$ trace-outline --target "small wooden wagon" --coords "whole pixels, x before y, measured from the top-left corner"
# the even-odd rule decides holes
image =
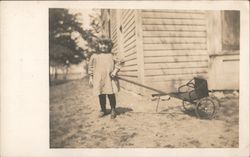
[[[124,81],[129,82],[147,89],[153,91],[157,92],[157,94],[152,94],[152,97],[158,97],[158,99],[156,109],[156,113],[160,102],[161,97],[164,96],[169,95],[167,96],[178,98],[176,99],[181,99],[182,101],[183,108],[187,111],[191,109],[195,109],[196,116],[202,119],[212,119],[215,115],[216,112],[220,106],[220,102],[219,101],[216,97],[212,96],[209,95],[209,92],[221,91],[225,91],[223,90],[208,90],[208,87],[207,80],[203,79],[204,78],[195,77],[191,80],[178,88],[178,92],[174,92],[168,93],[161,91],[145,85],[129,80],[126,79],[119,76],[115,76],[117,78]]]
[[[158,97],[158,100],[156,110],[157,111],[161,96],[168,95],[171,97],[174,97],[182,100],[182,104],[184,109],[186,110],[190,110],[192,108],[196,109],[195,110],[196,116],[203,119],[212,119],[214,116],[220,104],[217,98],[215,97],[209,96],[209,92],[213,92],[208,90],[207,80],[206,80],[202,78],[194,77],[193,79],[178,88],[178,92],[168,93],[152,94],[153,97]]]

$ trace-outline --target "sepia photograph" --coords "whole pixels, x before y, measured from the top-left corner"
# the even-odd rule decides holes
[[[48,8],[49,64],[49,148],[56,148],[239,148],[239,106],[240,84],[240,16],[241,12],[237,10],[143,9],[81,8],[68,8]]]
[[[0,1],[0,69],[1,73],[0,124],[0,157],[150,157],[249,157],[250,151],[249,135],[250,131],[249,89],[249,1],[120,1],[98,1]]]

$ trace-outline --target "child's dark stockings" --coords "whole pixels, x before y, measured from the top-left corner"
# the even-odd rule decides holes
[[[105,112],[106,112],[106,94],[103,94],[99,95],[99,101],[101,108],[102,111]],[[111,108],[111,109],[115,109],[116,105],[116,101],[115,94],[107,94],[108,96]]]

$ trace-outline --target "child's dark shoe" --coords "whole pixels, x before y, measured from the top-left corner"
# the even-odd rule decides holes
[[[100,111],[99,114],[98,118],[99,117],[100,118],[105,116],[106,114],[107,116],[107,113],[103,111]]]
[[[112,109],[111,112],[111,119],[117,118],[116,117],[116,113],[115,109]]]

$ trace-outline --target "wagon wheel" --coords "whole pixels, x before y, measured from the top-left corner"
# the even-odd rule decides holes
[[[218,98],[212,95],[210,96],[209,96],[213,101],[215,105],[215,112],[213,117],[217,116],[216,115],[219,111],[221,106],[220,102]]]
[[[184,101],[183,99],[182,104],[185,111],[189,111],[191,108],[192,110],[193,104],[187,101]]]
[[[198,117],[202,119],[212,119],[215,113],[215,105],[214,101],[210,98],[208,97],[204,97],[206,98],[203,98],[197,102],[195,110],[195,112],[197,116]]]

